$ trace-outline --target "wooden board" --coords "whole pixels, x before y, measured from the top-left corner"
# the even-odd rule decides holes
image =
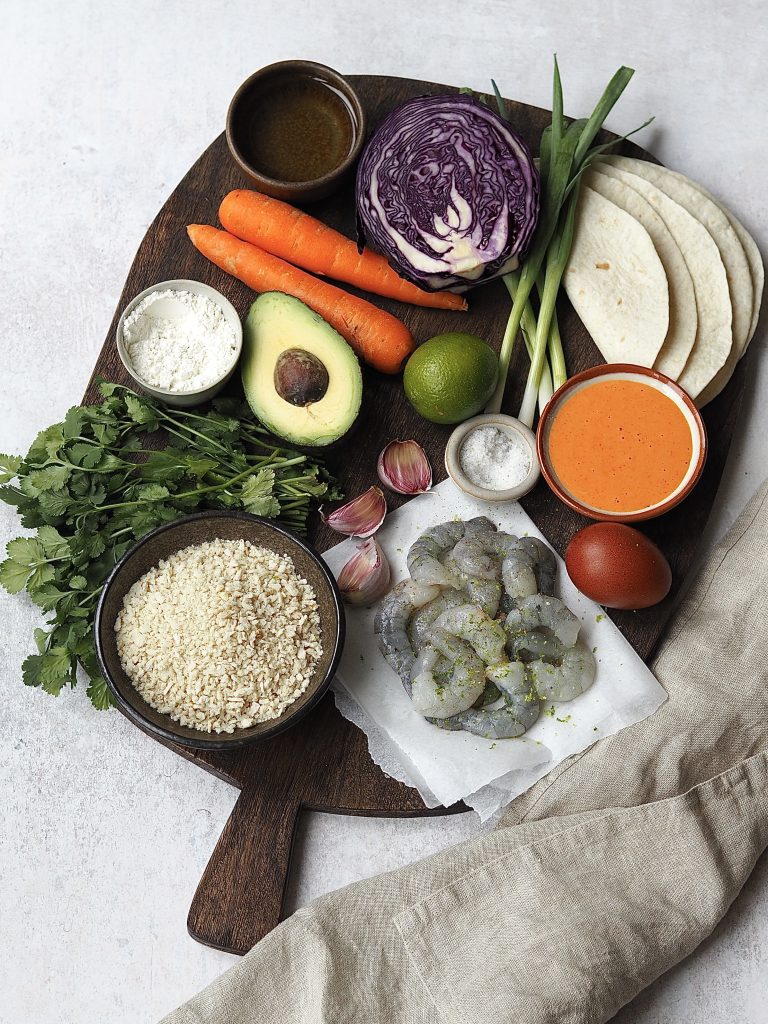
[[[338,714],[330,693],[307,719],[276,739],[235,753],[191,752],[169,743],[170,749],[238,787],[242,792],[213,853],[191,904],[188,929],[199,942],[242,954],[279,922],[297,816],[303,808],[367,815],[410,816],[438,813],[427,811],[416,792],[386,777],[370,760],[364,735]],[[114,334],[120,311],[137,292],[166,279],[189,278],[206,282],[224,293],[243,316],[255,296],[243,285],[211,265],[189,244],[185,229],[190,222],[217,224],[217,206],[227,191],[245,184],[228,152],[223,134],[208,148],[176,188],[148,230],[133,263],[93,375],[130,384],[116,352]],[[611,613],[618,626],[643,658],[651,656],[669,616],[677,590],[691,565],[720,479],[736,419],[744,380],[743,364],[721,396],[704,411],[712,447],[703,477],[691,496],[673,512],[642,527],[668,555],[674,575],[673,591],[665,602],[647,611]],[[436,482],[444,478],[443,451],[450,429],[428,424],[415,414],[403,397],[400,378],[384,377],[366,368],[364,405],[356,431],[328,455],[328,462],[351,497],[376,482],[376,459],[383,444],[394,438],[418,438],[430,454]],[[380,299],[380,304],[406,320],[418,341],[446,330],[459,329],[484,337],[498,348],[511,304],[502,283],[496,281],[470,293],[470,313],[460,314],[413,308]],[[395,104],[416,95],[446,91],[448,87],[410,80],[352,76],[373,126]],[[585,521],[557,501],[543,482],[523,502],[525,509],[560,553]],[[558,308],[570,373],[603,360],[565,299]],[[314,213],[349,235],[354,235],[352,187],[312,208]],[[543,109],[511,103],[511,119],[534,150],[551,114]],[[528,361],[518,345],[513,359],[504,409],[514,412],[520,405]],[[337,536],[315,521],[309,538],[322,550],[337,542]],[[85,399],[98,400],[97,387],[92,379]],[[645,156],[638,148],[625,143],[618,151]],[[390,496],[390,508],[405,499]]]

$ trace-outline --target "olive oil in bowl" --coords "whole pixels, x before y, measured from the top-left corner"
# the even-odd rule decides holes
[[[253,166],[272,179],[289,182],[305,182],[324,177],[342,164],[351,151],[355,137],[355,129],[352,111],[340,92],[316,77],[295,77],[284,84],[268,82],[255,100],[251,113],[248,137],[248,155]]]
[[[361,149],[364,135],[364,116],[359,100],[349,84],[332,69],[306,61],[286,61],[262,69],[243,84],[232,101],[227,120],[227,142],[237,163],[260,191],[281,198],[296,201],[313,201],[331,193],[350,171]]]

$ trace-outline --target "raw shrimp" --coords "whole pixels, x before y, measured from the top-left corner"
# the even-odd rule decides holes
[[[465,522],[465,531],[464,536],[471,537],[481,532],[491,531],[492,532],[497,529],[494,523],[484,516],[479,516]]]
[[[502,585],[499,581],[469,578],[465,582],[465,590],[470,602],[481,607],[486,614],[492,618],[497,615],[502,595]]]
[[[417,653],[431,639],[432,627],[439,615],[448,609],[467,603],[467,595],[464,591],[447,588],[441,591],[433,600],[419,608],[413,613],[408,628],[408,634],[414,649]]]
[[[501,565],[501,574],[505,592],[512,601],[516,603],[525,598],[537,594],[537,583],[535,571],[536,563],[535,556],[518,542],[515,546],[510,548],[505,556]]]
[[[543,628],[550,631],[565,647],[571,647],[576,643],[580,626],[578,618],[558,598],[539,594],[524,597],[517,606],[508,612],[505,627],[511,640],[519,633]]]
[[[580,643],[565,650],[558,665],[539,660],[530,663],[524,668],[531,683],[542,700],[569,701],[583,693],[593,684],[596,673],[596,665],[594,657],[590,651]]]
[[[390,666],[397,672],[410,695],[411,670],[415,656],[407,631],[408,622],[415,609],[420,608],[436,598],[440,592],[438,587],[421,584],[409,579],[397,584],[383,600],[374,620],[374,631],[377,637],[379,648]]]
[[[513,632],[508,641],[507,648],[511,657],[525,661],[557,659],[561,658],[566,648],[554,635],[539,629],[529,631]]]
[[[433,720],[433,724],[452,730],[463,730],[488,739],[501,739],[519,737],[535,723],[540,713],[540,703],[527,682],[523,665],[515,662],[508,662],[485,671],[501,692],[505,704],[500,707],[488,707],[472,708],[457,714],[448,719]]]
[[[460,589],[461,583],[453,572],[441,563],[440,559],[461,540],[465,532],[465,523],[461,521],[449,521],[437,525],[423,532],[409,549],[406,560],[408,570],[413,580],[421,584],[444,586]]]
[[[461,545],[463,540],[475,537],[481,533],[494,532],[496,529],[495,525],[485,517],[476,517],[466,522],[463,536],[458,540],[456,545],[451,548],[440,558],[441,562],[449,568],[451,572],[456,572],[457,568],[454,562],[454,553],[458,545]]]
[[[455,571],[468,577],[496,580],[500,577],[502,560],[508,552],[518,546],[517,537],[495,530],[477,530],[457,543],[450,555],[450,562]]]
[[[500,623],[486,614],[481,606],[465,603],[443,611],[434,622],[435,626],[467,642],[486,665],[498,664],[505,656],[506,633]]]
[[[526,731],[533,725],[540,715],[540,704],[537,692],[531,687],[525,666],[521,662],[511,661],[487,667],[486,676],[501,692],[508,710],[516,716]]]
[[[490,522],[481,517],[470,522],[477,527],[474,531],[466,532],[464,538],[457,543],[446,559],[446,566],[460,578],[469,595],[471,603],[477,604],[492,618],[497,615],[502,595],[501,577],[501,560],[503,552],[516,539],[507,534],[497,532]]]
[[[431,723],[448,730],[462,730],[484,738],[495,740],[520,737],[527,729],[507,707],[503,706],[494,710],[487,708],[471,709],[444,720],[428,719]]]
[[[443,719],[451,717],[471,707],[482,694],[485,688],[485,666],[469,645],[456,637],[439,628],[435,628],[430,642],[416,658],[411,671],[411,697],[415,710],[423,716]]]
[[[543,541],[534,537],[527,536],[520,538],[520,544],[523,549],[530,552],[534,556],[535,562],[534,570],[536,577],[538,593],[550,596],[554,595],[554,590],[557,567],[557,563],[554,553]]]

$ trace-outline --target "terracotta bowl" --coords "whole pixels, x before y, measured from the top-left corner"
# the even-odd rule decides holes
[[[260,517],[239,512],[213,511],[189,516],[160,527],[143,538],[127,552],[115,568],[104,586],[97,609],[94,630],[97,652],[105,679],[120,710],[135,724],[152,735],[194,749],[233,749],[274,736],[298,722],[318,703],[330,684],[343,648],[345,629],[344,610],[335,580],[324,562],[308,545],[286,530]],[[323,653],[307,689],[279,718],[230,733],[209,734],[181,725],[149,705],[136,690],[122,667],[117,650],[114,624],[128,589],[146,572],[181,548],[216,539],[243,539],[291,557],[298,572],[313,586],[319,608]]]
[[[689,395],[674,381],[655,370],[640,365],[615,363],[596,366],[575,375],[556,391],[541,415],[537,430],[537,448],[542,474],[552,491],[568,506],[582,515],[598,521],[634,522],[657,517],[667,512],[684,500],[697,483],[705,464],[707,452],[707,437],[702,417]],[[552,465],[549,455],[549,431],[562,402],[577,389],[594,380],[610,376],[651,383],[675,402],[686,417],[691,430],[693,444],[691,463],[680,485],[670,496],[653,506],[636,511],[614,513],[586,505],[569,492],[561,483]]]
[[[330,195],[348,179],[359,157],[365,140],[366,126],[365,114],[358,95],[349,83],[340,73],[325,65],[305,60],[288,60],[269,65],[252,74],[237,90],[231,101],[226,118],[226,140],[232,156],[251,185],[264,194],[292,203],[315,202]],[[342,97],[352,120],[353,135],[351,147],[345,159],[322,177],[304,181],[284,181],[268,176],[251,159],[248,137],[262,91],[267,84],[277,86],[308,77],[321,81]]]

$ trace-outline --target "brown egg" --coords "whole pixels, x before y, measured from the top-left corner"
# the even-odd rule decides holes
[[[672,581],[670,566],[661,550],[640,531],[622,524],[605,522],[591,525],[578,532],[571,541],[565,553],[566,568],[573,583],[586,596],[606,607],[621,609],[641,609],[657,604],[668,594]]]

